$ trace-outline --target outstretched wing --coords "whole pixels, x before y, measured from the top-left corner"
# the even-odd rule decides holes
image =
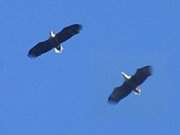
[[[66,27],[60,32],[56,34],[55,38],[49,38],[48,40],[41,42],[40,42],[31,49],[29,50],[28,55],[29,57],[34,58],[32,57],[37,57],[43,54],[44,53],[45,53],[54,48],[55,48],[61,43],[67,40],[76,34],[80,32],[81,29],[81,25],[79,24],[75,24],[71,25],[67,27]]]
[[[112,93],[109,97],[108,100],[110,103],[114,103],[114,104],[119,102],[119,101],[127,96],[131,93],[132,89],[128,84],[127,80],[126,82],[124,82],[122,86],[114,88],[113,92]]]
[[[32,58],[35,57],[33,58],[40,56],[42,54],[47,52],[53,48],[54,48],[54,45],[52,44],[53,43],[48,40],[45,41],[41,42],[40,42],[32,48],[29,50],[28,55],[28,56]]]
[[[57,39],[59,43],[61,43],[69,39],[73,36],[79,33],[82,27],[80,24],[75,24],[71,25],[67,27],[66,27],[61,31],[58,33],[57,33],[55,38]]]
[[[137,69],[136,73],[134,73],[136,74],[131,77],[131,81],[137,86],[138,86],[144,82],[151,74],[152,76],[152,67],[150,66],[144,66],[144,67]]]

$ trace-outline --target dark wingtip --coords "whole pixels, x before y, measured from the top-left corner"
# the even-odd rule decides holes
[[[27,56],[32,59],[37,58],[35,56],[28,54]]]
[[[78,24],[79,28],[79,30],[82,30],[83,26],[80,24]]]
[[[148,70],[150,75],[152,75],[153,70],[152,66],[148,65],[147,64],[147,68]]]
[[[33,59],[37,57],[38,56],[34,55],[30,50],[27,55],[29,58]]]
[[[74,24],[71,26],[74,26],[77,30],[79,33],[82,29],[82,25],[80,24]]]
[[[118,103],[119,102],[115,100],[111,97],[113,96],[111,96],[109,97],[107,102],[110,104],[114,105]]]
[[[151,66],[149,66],[149,71],[151,76],[153,73],[153,67]]]
[[[146,72],[149,74],[147,75],[152,75],[153,69],[151,65],[147,65],[142,68],[144,69],[149,72]]]
[[[80,24],[76,24],[77,26],[78,31],[79,33],[82,29],[82,25]]]

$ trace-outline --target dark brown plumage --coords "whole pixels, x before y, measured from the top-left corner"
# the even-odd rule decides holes
[[[30,57],[37,57],[49,51],[54,48],[58,48],[61,47],[60,44],[71,38],[73,36],[79,33],[82,27],[80,24],[74,24],[69,26],[68,26],[63,29],[52,38],[49,38],[48,40],[40,42],[33,47],[33,48],[29,50],[28,55]]]
[[[108,101],[111,103],[117,103],[121,100],[127,96],[135,89],[145,81],[152,73],[152,67],[150,66],[144,66],[144,67],[137,69],[136,73],[129,79],[124,82],[121,86],[114,88],[114,89],[111,95],[109,96]]]

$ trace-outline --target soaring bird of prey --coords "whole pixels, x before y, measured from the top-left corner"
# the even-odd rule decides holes
[[[129,95],[132,91],[137,95],[139,95],[141,92],[141,88],[140,90],[139,85],[141,85],[148,77],[152,75],[152,67],[148,65],[146,66],[145,66],[141,68],[137,69],[136,73],[132,76],[130,76],[123,72],[121,72],[123,77],[124,77],[125,81],[124,82],[121,86],[114,88],[113,92],[112,93],[109,97],[108,100],[110,103],[114,103],[114,104],[119,102],[122,99]]]
[[[34,58],[39,56],[53,49],[54,49],[56,53],[62,53],[63,51],[63,46],[60,44],[62,43],[69,39],[73,36],[79,33],[82,27],[80,24],[74,24],[69,26],[68,26],[62,29],[59,33],[55,34],[54,32],[50,32],[50,36],[49,39],[44,41],[40,42],[34,46],[34,47],[29,50],[28,55],[29,57]]]

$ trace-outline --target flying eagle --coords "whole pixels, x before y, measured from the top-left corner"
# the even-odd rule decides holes
[[[152,76],[152,67],[148,65],[149,66],[145,66],[141,68],[137,69],[136,73],[132,76],[127,75],[126,73],[122,72],[121,73],[125,80],[123,84],[121,86],[114,88],[113,92],[112,93],[108,99],[108,101],[111,103],[115,103],[113,104],[117,103],[122,99],[129,95],[132,91],[137,95],[139,95],[141,93],[141,89],[139,88],[139,84],[140,86],[151,74]]]
[[[51,50],[52,49],[54,49],[56,53],[62,53],[63,51],[63,46],[60,44],[62,43],[69,39],[73,36],[79,33],[82,27],[80,24],[75,24],[68,26],[61,30],[59,33],[55,34],[54,32],[50,32],[50,36],[49,39],[44,41],[40,42],[34,46],[34,47],[29,50],[28,55],[29,57],[34,58],[39,56]]]

